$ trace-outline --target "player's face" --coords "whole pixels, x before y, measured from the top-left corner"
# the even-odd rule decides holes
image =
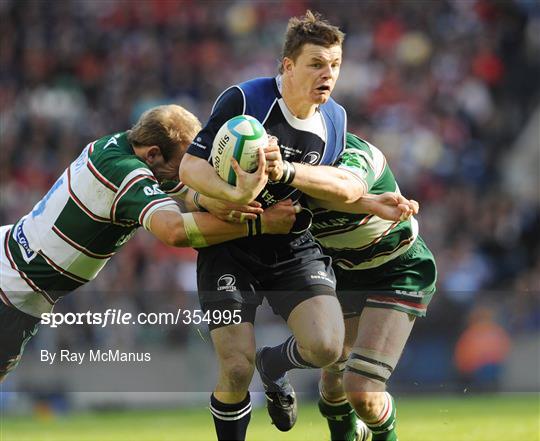
[[[176,156],[172,158],[168,161],[165,161],[163,157],[160,152],[159,152],[152,161],[149,166],[152,172],[157,179],[160,184],[166,181],[178,181],[179,177],[178,175],[180,162],[183,155],[179,152]]]
[[[285,61],[284,67],[286,74],[290,75],[295,95],[300,96],[306,103],[315,104],[324,104],[329,99],[339,75],[342,58],[342,49],[340,45],[336,45],[328,48],[321,46],[310,44],[304,45],[300,54],[295,61],[289,60]]]

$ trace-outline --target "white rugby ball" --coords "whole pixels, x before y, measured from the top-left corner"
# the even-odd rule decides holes
[[[236,175],[231,165],[231,158],[235,158],[243,170],[251,172],[257,169],[258,161],[258,152],[261,147],[264,148],[268,146],[268,139],[266,131],[260,122],[254,117],[247,115],[240,115],[231,119],[224,123],[217,133],[214,139],[211,154],[213,166],[220,177],[231,185],[236,185]]]

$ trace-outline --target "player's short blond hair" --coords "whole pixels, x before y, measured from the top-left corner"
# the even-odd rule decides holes
[[[337,45],[342,45],[345,35],[338,27],[330,24],[329,22],[322,18],[321,14],[307,10],[305,15],[301,17],[294,17],[289,20],[279,66],[279,72],[283,74],[283,59],[286,57],[295,61],[300,54],[305,44],[312,44],[328,48]]]
[[[159,146],[165,161],[169,161],[173,157],[179,152],[178,148],[186,149],[192,141],[195,136],[201,129],[201,124],[197,117],[179,105],[161,105],[150,109],[143,113],[137,122],[128,132],[127,139],[134,147],[151,146],[155,145]]]

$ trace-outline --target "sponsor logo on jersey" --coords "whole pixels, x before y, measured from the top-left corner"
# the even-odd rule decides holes
[[[217,284],[217,290],[219,291],[223,291],[232,292],[237,290],[236,285],[235,287],[236,281],[236,279],[234,275],[230,274],[224,274],[218,279]]]
[[[201,137],[197,137],[193,142],[192,140],[192,144],[202,149],[206,150],[207,146],[201,144],[202,139]]]
[[[421,298],[425,296],[425,293],[421,291],[411,291],[399,290],[395,290],[395,293],[399,295],[407,296],[412,297],[416,297]]]
[[[304,157],[302,161],[304,163],[311,164],[309,165],[314,165],[318,163],[320,158],[320,153],[318,152],[313,151],[308,153],[304,156]]]
[[[334,284],[334,280],[331,278],[329,276],[325,271],[317,271],[317,274],[311,274],[310,277],[311,279],[322,280],[323,280],[332,284],[333,286]]]
[[[323,230],[321,229],[340,227],[348,224],[352,221],[348,218],[342,217],[344,218],[333,218],[326,220],[328,221],[315,222],[312,224],[312,228],[316,230]]]
[[[22,252],[22,255],[27,264],[32,260],[36,256],[36,252],[30,248],[28,240],[23,230],[24,219],[17,226],[15,233],[15,239],[19,246]]]
[[[282,156],[286,159],[293,156],[300,155],[304,152],[300,149],[283,145],[281,143],[280,147],[282,154]]]
[[[161,190],[159,186],[159,184],[154,184],[151,186],[145,186],[143,189],[144,192],[146,196],[152,196],[157,195],[164,194],[164,191]]]
[[[278,202],[278,199],[267,190],[265,189],[261,195],[260,196],[268,206],[271,206]]]
[[[115,247],[119,247],[123,245],[132,238],[135,233],[136,233],[136,229],[134,229],[134,230],[127,234],[123,235],[119,238],[115,244]]]

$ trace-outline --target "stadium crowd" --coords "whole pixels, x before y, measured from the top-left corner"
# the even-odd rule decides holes
[[[430,333],[456,335],[466,325],[466,313],[479,302],[494,305],[499,322],[514,333],[539,328],[538,295],[540,291],[540,210],[537,198],[525,198],[503,183],[514,144],[539,104],[540,52],[540,11],[533,1],[392,1],[332,2],[291,0],[280,2],[114,1],[9,1],[1,2],[0,11],[3,30],[0,42],[0,105],[1,111],[0,224],[11,223],[29,211],[89,140],[131,125],[145,108],[162,103],[180,103],[205,120],[218,93],[227,86],[255,76],[275,75],[282,34],[289,16],[302,14],[308,7],[321,12],[345,31],[344,65],[333,97],[347,108],[350,129],[384,150],[404,194],[421,202],[420,224],[422,235],[436,256],[439,272],[439,292],[430,306]],[[133,310],[157,310],[161,307],[196,306],[194,251],[168,249],[144,233],[139,233],[85,290],[89,295],[70,295],[59,306],[63,309],[87,310],[98,296],[110,304]],[[186,329],[171,336],[176,343],[186,339]],[[421,320],[415,335],[428,331]]]

